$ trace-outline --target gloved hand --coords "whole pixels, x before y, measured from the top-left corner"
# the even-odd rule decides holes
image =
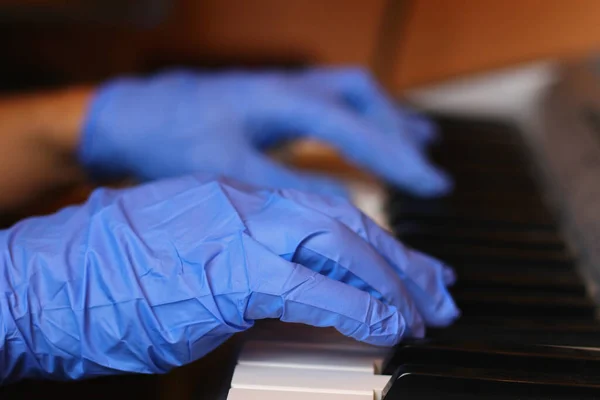
[[[402,246],[341,197],[322,197],[293,190],[272,191],[197,175],[162,180],[128,189],[97,189],[83,205],[68,207],[53,215],[27,219],[0,233],[0,382],[24,377],[77,378],[126,372],[160,373],[202,357],[235,333],[249,329],[257,319],[272,318],[324,327],[331,325],[347,336],[376,345],[392,345],[405,337],[422,337],[425,324],[444,326],[456,318],[458,311],[446,288],[454,279],[452,270],[430,257]]]
[[[336,147],[348,160],[417,195],[430,196],[444,193],[451,189],[451,181],[427,159],[423,148],[436,136],[433,125],[426,120],[396,107],[365,72],[355,69],[318,69],[297,73],[268,72],[258,73],[236,72],[202,74],[179,70],[167,72],[147,78],[123,78],[107,83],[97,91],[86,118],[79,154],[82,163],[97,176],[131,174],[142,180],[161,178],[201,171],[223,175],[255,185],[274,188],[293,188],[329,194],[342,194],[344,190],[329,179],[319,176],[293,172],[267,158],[262,151],[279,142],[305,136],[322,140]]]

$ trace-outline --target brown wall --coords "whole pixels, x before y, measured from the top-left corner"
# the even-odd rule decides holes
[[[68,24],[0,25],[0,44],[5,50],[2,63],[9,76],[13,71],[45,71],[67,80],[95,80],[126,72],[141,71],[171,64],[189,64],[198,66],[332,64],[358,64],[371,68],[386,85],[397,92],[416,85],[541,58],[576,54],[600,48],[600,1],[595,0],[319,0],[175,0],[172,12],[162,24],[150,28],[88,23],[81,25]],[[53,3],[47,0],[39,4]]]
[[[600,1],[596,0],[413,0],[407,16],[402,38],[398,42],[393,81],[394,87],[400,89],[450,77],[544,58],[576,55],[593,50],[600,50]]]
[[[269,0],[219,0],[207,1],[187,0],[182,2],[162,28],[149,37],[149,45],[155,54],[175,53],[214,59],[248,60],[253,61],[282,59],[296,62],[325,63],[329,64],[350,63],[368,64],[372,54],[374,44],[377,40],[378,26],[385,4],[384,0],[365,1],[361,0],[291,1]]]
[[[171,64],[188,64],[200,66],[242,66],[269,65],[278,66],[316,64],[358,64],[370,67],[379,30],[379,23],[384,10],[385,0],[317,0],[299,1],[257,0],[177,0],[167,19],[158,26],[150,28],[134,28],[120,24],[113,26],[89,23],[83,25],[51,23],[0,27],[0,44],[5,41],[13,64],[25,65],[29,68],[44,66],[59,75],[64,74],[76,80],[99,79],[122,72],[145,70]]]

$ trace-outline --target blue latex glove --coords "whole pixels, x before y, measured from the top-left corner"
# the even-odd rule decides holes
[[[147,78],[122,78],[108,83],[99,89],[89,109],[79,153],[82,163],[98,176],[130,174],[144,180],[173,176],[200,171],[222,175],[255,185],[276,188],[293,188],[324,193],[345,193],[341,186],[324,177],[293,172],[267,158],[262,151],[279,142],[304,136],[323,141],[335,147],[350,161],[415,194],[425,196],[439,195],[450,190],[452,185],[446,175],[431,164],[424,152],[426,144],[435,137],[435,130],[430,122],[397,107],[390,101],[366,72],[356,69],[319,69],[298,73],[262,72],[195,73],[179,70],[167,72]]]
[[[405,337],[422,337],[425,324],[443,326],[454,320],[459,312],[445,287],[455,279],[452,270],[426,255],[405,248],[341,197],[324,197],[290,190],[272,191],[197,175],[162,180],[128,189],[98,189],[85,204],[66,208],[50,216],[27,219],[0,233],[0,382],[24,377],[77,378],[126,372],[161,373],[204,356],[233,334],[250,328],[256,319],[273,318],[318,326],[333,326],[347,336],[376,345],[392,345]]]

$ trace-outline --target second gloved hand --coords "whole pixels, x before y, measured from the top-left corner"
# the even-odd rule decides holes
[[[455,280],[452,271],[433,258],[404,247],[342,198],[327,198],[291,190],[271,191],[201,176],[186,176],[121,190],[97,189],[85,204],[64,209],[54,215],[24,220],[0,234],[0,381],[29,377],[62,378],[72,379],[127,372],[160,373],[202,357],[235,333],[248,329],[256,319],[272,318],[324,327],[330,325],[349,337],[377,345],[393,345],[403,338],[423,336],[425,325],[443,326],[452,322],[459,313],[445,286]]]
[[[171,71],[147,78],[125,78],[114,80],[99,88],[93,100],[86,118],[79,154],[81,160],[91,171],[100,175],[117,175],[130,174],[142,179],[156,179],[201,171],[218,174],[259,186],[275,188],[293,188],[324,193],[341,193],[341,187],[322,177],[291,171],[275,163],[263,154],[264,150],[279,142],[302,136],[316,138],[334,146],[350,161],[369,170],[387,181],[418,195],[431,196],[447,192],[451,187],[451,181],[427,159],[424,149],[435,131],[429,122],[396,107],[367,73],[361,70],[332,68],[293,73],[273,72],[251,73],[247,72],[195,73],[188,71]]]

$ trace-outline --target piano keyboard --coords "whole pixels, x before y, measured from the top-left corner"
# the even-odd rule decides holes
[[[600,399],[600,350],[600,325],[596,318],[596,308],[577,269],[577,260],[563,237],[537,181],[535,169],[520,132],[511,126],[491,121],[475,121],[438,117],[442,141],[432,149],[432,157],[454,176],[456,191],[448,197],[428,200],[414,198],[393,190],[389,192],[388,224],[401,241],[445,261],[457,271],[458,279],[451,291],[463,313],[462,317],[449,328],[428,330],[426,339],[405,341],[393,349],[376,348],[344,338],[332,330],[263,321],[251,330],[237,357],[226,396],[228,400],[279,399],[333,400],[412,399],[472,399],[484,397],[494,399]]]

